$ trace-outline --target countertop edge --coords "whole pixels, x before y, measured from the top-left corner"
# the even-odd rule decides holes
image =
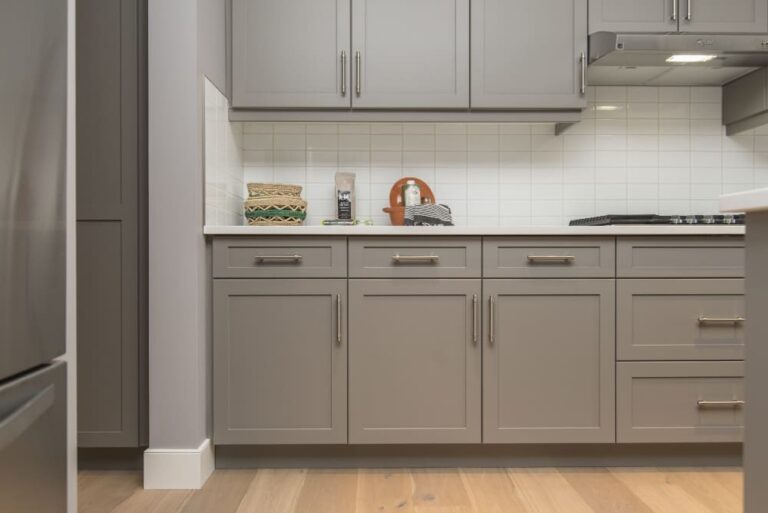
[[[764,211],[768,211],[768,188],[763,188],[720,196],[720,209],[722,212],[735,213],[744,213]]]
[[[203,231],[206,236],[591,236],[630,236],[634,235],[657,236],[694,235],[745,235],[745,226],[724,226],[632,225],[630,226],[575,227],[569,226],[466,227],[407,227],[385,226],[301,226],[295,227],[273,226],[205,226]]]

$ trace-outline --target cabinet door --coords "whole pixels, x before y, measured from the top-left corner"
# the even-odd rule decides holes
[[[721,32],[758,33],[768,31],[768,0],[679,0],[681,12],[680,30],[686,32]]]
[[[380,443],[479,443],[481,439],[481,393],[480,389],[481,353],[479,334],[479,310],[480,280],[398,279],[366,280],[350,280],[350,309],[349,440],[355,444]]]
[[[686,2],[683,0],[589,0],[589,34],[602,31],[617,32],[666,32],[677,31],[680,17],[679,6],[676,2]]]
[[[346,280],[316,280],[214,280],[213,322],[214,326],[214,438],[216,444],[283,444],[346,443],[347,353],[345,331]]]
[[[472,108],[515,109],[574,109],[586,107],[586,101],[582,90],[583,70],[581,60],[587,51],[587,0],[473,0],[472,5]]]
[[[350,0],[233,0],[232,44],[233,107],[286,108],[342,108],[350,106],[349,75],[350,63],[349,49],[350,39]]]
[[[354,53],[353,106],[357,108],[455,108],[468,109],[469,102],[469,0],[353,0],[353,47]]]
[[[484,429],[483,440],[487,443],[601,443],[614,441],[614,374],[615,360],[614,337],[614,280],[546,279],[525,280],[484,280],[485,321],[483,368]]]

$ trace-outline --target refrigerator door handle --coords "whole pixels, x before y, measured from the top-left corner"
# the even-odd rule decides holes
[[[14,411],[6,416],[0,419],[0,452],[13,442],[31,426],[48,410],[52,407],[55,401],[55,396],[54,385],[50,385],[33,396]]]

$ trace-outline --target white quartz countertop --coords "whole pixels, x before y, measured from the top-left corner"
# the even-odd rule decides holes
[[[744,226],[725,226],[697,225],[691,226],[669,225],[642,225],[591,227],[551,226],[504,226],[486,227],[478,226],[426,227],[377,226],[300,226],[296,227],[276,226],[204,226],[204,234],[211,236],[283,236],[287,235],[306,236],[327,235],[334,236],[572,236],[663,235],[743,235],[745,231]]]
[[[768,211],[768,188],[764,188],[721,196],[720,201],[720,208],[722,212],[734,212],[739,213],[743,212],[750,213],[748,212]]]

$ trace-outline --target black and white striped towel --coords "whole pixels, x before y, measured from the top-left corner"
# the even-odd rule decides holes
[[[451,211],[449,207],[445,205],[435,204],[426,204],[428,205],[405,206],[405,226],[434,226],[438,225],[453,226]]]

